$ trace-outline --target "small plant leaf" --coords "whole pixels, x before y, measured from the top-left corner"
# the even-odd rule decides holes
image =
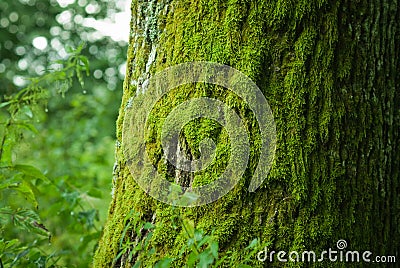
[[[35,167],[30,165],[25,165],[19,164],[13,166],[13,169],[22,173],[28,176],[40,179],[45,182],[49,183],[50,181],[40,170]]]

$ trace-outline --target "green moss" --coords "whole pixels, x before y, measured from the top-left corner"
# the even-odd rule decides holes
[[[399,243],[399,207],[398,190],[399,172],[394,167],[399,160],[399,151],[397,147],[399,123],[399,98],[395,91],[398,80],[399,63],[394,61],[399,56],[398,17],[395,1],[382,5],[365,1],[335,1],[225,1],[182,1],[160,2],[155,9],[140,1],[133,1],[132,8],[134,21],[147,15],[137,10],[151,10],[150,25],[132,23],[131,45],[128,54],[128,66],[119,118],[117,122],[117,139],[121,141],[124,110],[129,99],[135,96],[142,86],[138,81],[146,79],[152,73],[178,63],[199,60],[213,61],[230,65],[247,75],[257,83],[266,97],[273,111],[277,128],[278,143],[273,167],[261,188],[254,193],[249,193],[246,189],[258,160],[260,143],[257,123],[245,103],[237,97],[223,89],[206,85],[184,86],[172,91],[154,107],[146,139],[147,150],[156,167],[167,174],[169,168],[160,162],[162,151],[160,137],[160,130],[166,116],[177,105],[194,96],[206,96],[222,100],[241,116],[251,137],[250,163],[244,179],[229,193],[214,203],[194,208],[171,208],[150,198],[138,187],[125,166],[125,160],[121,149],[117,149],[117,161],[122,168],[117,175],[114,198],[109,211],[109,218],[95,258],[95,267],[108,267],[117,254],[126,213],[132,209],[142,212],[144,222],[153,220],[157,227],[150,242],[157,252],[149,257],[145,251],[137,257],[144,261],[143,267],[150,266],[165,256],[176,257],[174,267],[181,267],[186,257],[179,257],[179,250],[185,243],[184,231],[179,223],[180,219],[190,219],[198,228],[215,235],[220,247],[220,257],[226,257],[224,265],[238,264],[243,258],[240,253],[254,238],[260,237],[260,245],[277,250],[324,250],[335,245],[337,239],[347,239],[352,250],[370,250],[377,254],[393,254]],[[195,174],[193,185],[202,185],[216,179],[229,161],[230,139],[220,126],[208,120],[199,120],[185,126],[183,133],[190,154],[196,158],[199,154],[198,147],[203,137],[212,136],[217,145],[217,161],[205,171]],[[149,60],[154,46],[157,52],[154,63]],[[253,265],[262,265],[255,260]]]

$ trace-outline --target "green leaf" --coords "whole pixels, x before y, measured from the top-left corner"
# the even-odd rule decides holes
[[[186,236],[189,238],[193,237],[194,235],[195,230],[194,226],[194,222],[193,221],[188,219],[184,219],[183,221],[183,225],[186,232]]]
[[[208,266],[214,262],[214,257],[210,254],[207,252],[203,252],[199,254],[198,259],[199,257],[199,262],[198,267],[205,268],[210,267]]]
[[[24,250],[17,254],[18,255],[14,258],[13,262],[12,262],[10,267],[13,267],[16,263],[17,265],[18,261],[28,254],[30,251],[30,249],[26,249]]]
[[[75,52],[72,46],[66,45],[65,49],[68,54],[71,54]]]
[[[47,236],[51,235],[47,229],[44,225],[40,223],[40,218],[38,214],[34,211],[30,209],[22,209],[20,208],[16,210],[12,210],[12,209],[8,207],[3,207],[5,208],[0,208],[0,214],[3,214],[8,215],[12,218],[14,225],[19,226],[24,229],[28,231],[36,233],[42,235]]]
[[[155,228],[155,225],[151,224],[153,223],[147,222],[143,225],[143,229],[146,230]]]
[[[29,106],[27,105],[26,105],[21,108],[21,112],[23,112],[27,117],[32,118],[33,118],[33,113]]]
[[[13,102],[9,101],[8,102],[4,102],[0,103],[0,108],[1,108],[5,107]]]
[[[169,268],[171,265],[172,261],[174,261],[174,258],[167,258],[169,257],[162,259],[156,263],[154,267],[157,268]]]
[[[140,268],[142,262],[139,260],[136,262],[135,263],[132,268]]]
[[[69,203],[71,207],[75,207],[79,202],[79,200],[81,197],[79,192],[75,191],[71,192],[66,192],[62,193],[62,197]]]
[[[38,134],[38,130],[34,127],[34,125],[27,123],[18,123],[18,125],[36,134]]]
[[[65,93],[67,92],[71,85],[70,84],[70,80],[68,79],[60,81],[57,83],[56,82],[56,87],[58,90],[58,94],[61,94],[62,98],[65,98]]]
[[[187,263],[186,263],[188,267],[194,267],[196,262],[198,258],[198,256],[197,252],[193,251],[189,254],[188,258]]]
[[[13,213],[14,211],[9,207],[4,207],[0,208],[0,222],[3,226],[4,225],[9,221],[9,216],[14,214]]]
[[[116,262],[121,258],[124,253],[125,255],[125,251],[126,252],[128,248],[126,248],[126,247],[122,249],[117,255],[114,259],[113,262],[112,267],[114,267]]]
[[[214,267],[223,267],[223,265],[224,261],[228,258],[225,254],[225,256],[221,257],[215,261],[217,262],[214,264]]]
[[[87,57],[81,55],[79,58],[81,60],[85,67],[86,75],[88,76],[90,75],[89,60],[88,61]]]
[[[91,233],[83,236],[80,240],[80,244],[78,248],[79,251],[83,251],[87,247],[89,243],[93,241],[97,241],[100,237],[101,233],[101,231],[99,231],[97,232]]]
[[[90,229],[94,227],[94,225],[95,221],[99,221],[99,217],[98,210],[96,209],[91,209],[89,210],[81,211],[78,213],[78,217],[79,221],[83,222],[87,228],[88,229]]]
[[[258,239],[256,238],[252,240],[251,243],[244,249],[247,250],[253,248],[257,245],[258,241]]]
[[[4,180],[0,182],[0,190],[7,189],[7,188],[16,187],[18,183],[7,180]]]
[[[97,198],[102,198],[103,195],[101,191],[100,190],[95,188],[91,188],[87,193],[89,196]]]
[[[0,185],[0,190],[5,189],[10,189],[15,191],[19,193],[27,200],[36,208],[38,207],[38,201],[37,203],[35,192],[37,192],[37,190],[29,181],[25,181],[24,175],[19,173],[20,174],[15,174],[10,178],[7,180],[1,182]]]
[[[28,176],[40,179],[45,182],[47,182],[49,183],[50,181],[40,170],[33,166],[29,165],[23,165],[17,164],[19,165],[15,165],[11,168],[22,173]]]
[[[25,198],[36,208],[38,208],[38,203],[36,199],[36,197],[33,190],[27,182],[24,181],[20,183],[13,187],[8,187],[15,190],[22,194],[24,198]]]
[[[196,229],[194,232],[194,238],[196,242],[197,242],[203,239],[203,235],[202,231]]]
[[[128,231],[130,226],[131,226],[131,222],[128,222],[127,226],[126,224],[125,226],[122,234],[120,239],[120,243],[119,245],[121,249],[123,246],[124,241],[127,231]]]
[[[210,245],[211,254],[213,255],[216,260],[218,257],[218,242],[216,241],[212,241]]]
[[[6,241],[4,240],[0,240],[0,250],[1,248],[0,252],[4,252],[8,250],[17,245],[20,241],[17,239],[14,239]]]

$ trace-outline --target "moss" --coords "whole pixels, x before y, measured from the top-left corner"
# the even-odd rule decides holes
[[[369,250],[382,255],[394,254],[399,243],[399,204],[398,189],[399,173],[395,163],[399,163],[398,137],[400,101],[395,89],[399,84],[399,18],[397,1],[386,3],[362,1],[248,1],[232,0],[186,1],[132,2],[133,17],[127,72],[119,118],[117,122],[117,139],[121,141],[125,107],[129,100],[144,90],[143,83],[150,74],[178,63],[199,60],[212,61],[227,64],[241,71],[255,81],[266,97],[274,113],[278,141],[274,164],[262,188],[251,194],[246,189],[259,156],[259,135],[257,123],[244,101],[223,89],[206,85],[184,86],[170,92],[153,110],[146,142],[148,152],[156,166],[167,173],[169,168],[160,162],[162,152],[160,138],[160,130],[166,116],[177,105],[194,96],[206,96],[222,100],[241,116],[251,137],[250,163],[243,180],[229,193],[214,203],[194,208],[171,208],[150,198],[136,184],[129,172],[121,148],[117,148],[117,163],[122,168],[116,173],[115,193],[109,212],[109,217],[95,258],[94,267],[109,267],[118,252],[125,214],[132,209],[142,212],[142,221],[153,221],[157,226],[151,241],[157,252],[149,257],[145,251],[137,257],[144,261],[143,267],[152,265],[165,256],[178,257],[173,266],[182,267],[185,257],[179,258],[178,252],[186,240],[178,219],[189,219],[199,228],[215,235],[220,247],[220,257],[226,257],[224,265],[239,263],[243,258],[240,253],[254,238],[259,237],[261,245],[277,250],[323,250],[334,247],[337,239],[347,239],[352,250]],[[183,133],[190,154],[195,157],[199,156],[198,147],[203,137],[210,136],[217,142],[217,162],[194,176],[194,185],[201,185],[217,178],[229,159],[230,141],[224,129],[209,120],[199,120],[185,126]],[[143,16],[150,16],[147,25]],[[253,265],[262,265],[254,260]]]

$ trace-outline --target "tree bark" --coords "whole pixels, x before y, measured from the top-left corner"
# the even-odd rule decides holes
[[[400,84],[400,6],[398,1],[322,1],[245,1],[133,0],[130,43],[122,104],[117,122],[117,141],[113,199],[110,206],[108,219],[94,259],[94,267],[131,267],[139,259],[143,268],[153,266],[157,261],[167,256],[175,258],[171,266],[182,267],[188,255],[179,256],[179,251],[186,240],[180,220],[193,222],[195,227],[213,235],[219,244],[219,258],[226,257],[224,265],[238,264],[244,259],[244,249],[255,238],[259,238],[261,249],[294,251],[335,249],[337,240],[343,239],[348,242],[346,250],[372,251],[373,255],[396,255],[399,262],[400,229],[399,142],[400,103],[398,91]],[[203,206],[190,208],[177,208],[155,200],[147,195],[132,178],[121,146],[123,125],[126,107],[145,87],[145,81],[153,74],[173,65],[192,61],[210,61],[229,65],[244,73],[258,85],[268,101],[274,115],[277,133],[277,147],[273,165],[261,188],[252,194],[246,189],[259,157],[257,148],[252,148],[248,168],[242,180],[234,189],[217,201]],[[162,170],[160,142],[157,135],[161,121],[174,106],[189,98],[200,95],[219,99],[228,103],[246,120],[250,137],[258,135],[248,108],[242,102],[223,90],[200,85],[175,90],[159,103],[149,130],[146,150],[157,166]],[[223,145],[229,141],[223,131],[207,120],[185,126],[180,145],[187,155],[196,158],[198,142],[205,128]],[[147,248],[154,248],[154,252],[141,251],[137,252],[127,246],[121,257],[116,258],[128,241],[141,240],[149,231],[136,226],[141,221],[156,224]],[[181,184],[193,183],[196,176],[167,168],[163,170],[171,180]],[[211,171],[218,173],[230,156],[222,155],[219,160],[222,164]],[[253,257],[249,264],[256,267],[266,265]],[[311,266],[332,267],[332,263],[324,261]],[[306,263],[286,263],[285,265],[310,266]],[[341,262],[334,267],[347,267],[351,264]],[[275,262],[271,266],[282,267],[284,263]],[[132,216],[131,209],[139,214]]]

